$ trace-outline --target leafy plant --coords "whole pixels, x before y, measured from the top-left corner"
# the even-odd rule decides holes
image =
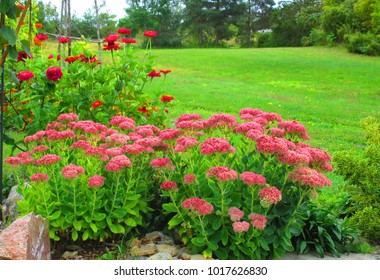
[[[306,209],[305,225],[300,235],[293,238],[293,243],[298,254],[305,254],[312,250],[316,250],[319,256],[323,257],[327,254],[331,254],[339,258],[342,253],[349,253],[353,243],[360,241],[358,236],[359,230],[350,225],[348,221],[337,217],[327,209],[321,208],[310,201],[307,211]]]

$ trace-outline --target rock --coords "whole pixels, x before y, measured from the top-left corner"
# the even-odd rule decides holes
[[[157,247],[157,250],[160,254],[161,252],[164,253],[162,252],[168,253],[172,256],[173,256],[177,255],[178,251],[179,250],[175,247],[171,245],[165,244],[159,244],[155,247]]]
[[[0,233],[0,259],[25,260],[46,260],[50,259],[50,243],[48,221],[41,216],[31,213],[13,222],[10,226]]]
[[[142,247],[131,247],[130,254],[132,256],[148,256],[152,255],[156,253],[156,244],[152,243],[148,243],[150,244],[142,245],[140,246]]]
[[[173,255],[168,252],[160,252],[158,253],[157,253],[148,258],[148,260],[173,260]]]
[[[190,260],[191,259],[191,255],[185,252],[183,252],[183,253],[179,255],[179,258],[183,260]]]
[[[3,211],[3,219],[6,220],[11,221],[15,221],[16,219],[20,214],[17,210],[17,203],[18,201],[23,199],[23,196],[17,192],[18,185],[17,187],[17,185],[13,187],[12,187],[7,199],[4,200],[2,211]]]
[[[62,254],[62,258],[66,260],[76,260],[81,259],[81,256],[78,255],[78,251],[67,251]]]
[[[145,235],[142,239],[143,244],[144,243],[148,243],[153,242],[157,244],[167,244],[174,245],[174,240],[170,237],[166,235],[159,231],[155,231]]]
[[[191,260],[212,260],[212,258],[204,258],[204,256],[199,254],[195,254],[197,255],[191,255],[190,261]]]

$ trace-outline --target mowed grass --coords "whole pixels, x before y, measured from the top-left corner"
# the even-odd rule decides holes
[[[177,102],[171,111],[171,116],[175,118],[184,113],[199,113],[206,117],[212,114],[223,112],[237,115],[241,108],[250,107],[278,113],[286,120],[296,120],[302,122],[307,128],[312,138],[312,144],[332,152],[340,150],[361,147],[365,144],[364,130],[360,128],[360,120],[369,116],[380,117],[380,58],[376,58],[349,54],[343,48],[305,48],[232,49],[154,49],[156,69],[169,69],[173,70],[167,77],[164,89],[166,94],[175,96]],[[153,82],[147,89],[154,91],[158,82]]]

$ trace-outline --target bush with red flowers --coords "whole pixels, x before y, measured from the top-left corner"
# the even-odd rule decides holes
[[[29,135],[45,128],[48,123],[53,120],[62,112],[74,112],[82,118],[106,123],[115,115],[126,115],[133,118],[139,124],[149,123],[159,126],[165,126],[168,112],[167,106],[172,106],[173,97],[168,99],[159,88],[164,86],[164,79],[159,79],[162,72],[165,77],[172,70],[165,70],[157,71],[153,69],[153,60],[151,54],[151,41],[145,50],[135,48],[136,40],[130,37],[132,33],[129,28],[119,28],[115,34],[110,34],[104,39],[103,50],[112,54],[112,63],[101,63],[89,46],[89,42],[83,41],[74,41],[71,45],[72,54],[67,56],[67,44],[73,38],[65,37],[59,37],[57,43],[61,44],[61,53],[51,53],[47,55],[42,55],[44,46],[35,46],[33,50],[33,56],[20,50],[14,70],[18,79],[7,79],[6,90],[9,94],[7,101],[11,103],[6,113],[6,127],[25,131]],[[153,82],[157,84],[157,93],[149,94],[144,91],[145,85]],[[36,41],[40,42],[47,39],[47,35],[39,33],[35,37]],[[149,30],[147,34],[154,39],[155,32]],[[28,70],[33,68],[33,73]],[[13,89],[17,89],[14,93]]]
[[[23,215],[32,211],[49,218],[51,238],[57,240],[61,238],[106,240],[112,236],[161,226],[166,223],[167,229],[175,231],[188,248],[194,253],[201,253],[206,257],[225,259],[274,259],[294,249],[290,238],[301,233],[304,225],[304,207],[309,200],[314,198],[318,189],[332,184],[324,174],[332,170],[330,154],[303,142],[310,138],[305,127],[298,123],[282,120],[279,115],[245,107],[240,112],[240,118],[227,114],[217,114],[203,120],[199,114],[184,114],[175,121],[175,127],[163,129],[151,124],[137,125],[134,119],[118,115],[111,118],[109,123],[103,124],[89,120],[81,121],[76,113],[61,114],[57,121],[50,123],[46,129],[24,138],[28,150],[4,160],[19,177],[19,186],[26,186],[23,181],[26,175],[30,180],[28,187],[19,188],[25,199],[18,204]],[[94,112],[104,106],[98,99],[93,105]],[[277,137],[277,130],[285,127],[286,131]],[[256,138],[249,137],[254,129]]]

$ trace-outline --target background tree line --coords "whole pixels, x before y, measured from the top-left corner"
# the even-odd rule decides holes
[[[125,17],[117,21],[115,17],[104,12],[100,13],[101,34],[104,38],[118,27],[129,27],[135,34],[148,29],[157,31],[159,35],[155,41],[157,47],[219,47],[229,45],[234,45],[244,47],[274,47],[345,44],[350,51],[373,55],[380,55],[380,0],[295,0],[275,2],[274,0],[126,0]],[[75,15],[72,19],[72,36],[96,37],[96,26],[95,11],[92,7],[80,18]],[[59,21],[57,10],[53,5],[48,5],[38,2],[40,9],[40,19],[44,24],[46,31],[54,32]]]

